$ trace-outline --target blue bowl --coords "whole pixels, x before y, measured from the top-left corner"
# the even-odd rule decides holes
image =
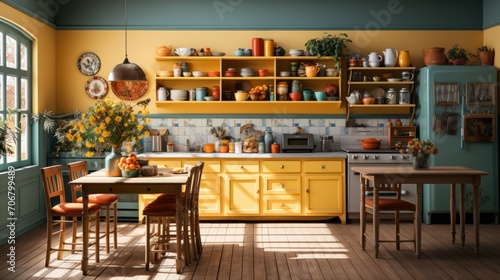
[[[123,177],[129,178],[134,177],[138,177],[140,174],[140,170],[130,170],[128,171],[121,169],[122,178]]]
[[[326,100],[326,92],[322,91],[316,91],[314,92],[315,96],[315,99],[319,101],[323,101]]]

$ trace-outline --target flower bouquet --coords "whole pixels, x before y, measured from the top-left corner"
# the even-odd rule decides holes
[[[402,145],[399,150],[400,153],[412,154],[414,157],[414,168],[419,169],[426,169],[429,167],[428,160],[431,155],[437,155],[439,151],[434,142],[427,140],[419,140],[418,138],[414,138],[408,141],[407,145]]]
[[[72,143],[75,148],[85,151],[85,157],[92,157],[98,146],[108,146],[112,148],[112,153],[106,157],[106,170],[115,170],[116,176],[122,176],[118,167],[118,162],[121,156],[121,147],[124,142],[140,140],[144,136],[149,136],[149,131],[146,126],[150,120],[144,117],[149,113],[147,109],[150,99],[138,102],[135,106],[128,105],[124,102],[120,100],[113,100],[107,98],[98,100],[95,105],[90,107],[87,113],[81,115],[81,118],[70,121],[65,128],[65,139]],[[108,162],[108,158],[113,154],[117,157],[116,162]],[[133,112],[136,106],[140,107],[137,113]],[[144,118],[138,118],[136,114],[141,114]]]

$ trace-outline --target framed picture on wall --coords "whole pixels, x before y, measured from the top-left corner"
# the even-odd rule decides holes
[[[434,105],[460,105],[460,100],[459,83],[451,82],[436,82],[433,86],[433,95]]]
[[[491,106],[495,105],[495,89],[494,82],[467,82],[466,85],[466,104],[470,106]]]

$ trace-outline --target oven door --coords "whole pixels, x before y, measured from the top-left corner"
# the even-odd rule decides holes
[[[359,164],[353,163],[348,164],[347,181],[347,198],[348,220],[359,220],[360,210],[360,204],[361,200],[360,195],[360,174],[352,170],[351,168],[357,166],[369,167],[385,165],[393,165],[389,163],[376,163],[372,164],[368,163]],[[402,198],[412,203],[416,203],[416,186],[413,184],[403,184],[402,189]],[[391,192],[381,192],[380,195],[382,197],[395,197],[395,193]],[[401,215],[402,219],[411,219],[412,217],[411,213],[406,214],[402,212]],[[368,196],[372,196],[372,192],[365,194]],[[398,163],[399,166],[402,163]]]

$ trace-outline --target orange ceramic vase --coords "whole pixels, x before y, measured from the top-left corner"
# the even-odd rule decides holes
[[[411,65],[411,58],[408,50],[400,50],[399,53],[398,62],[400,67],[410,67]]]

